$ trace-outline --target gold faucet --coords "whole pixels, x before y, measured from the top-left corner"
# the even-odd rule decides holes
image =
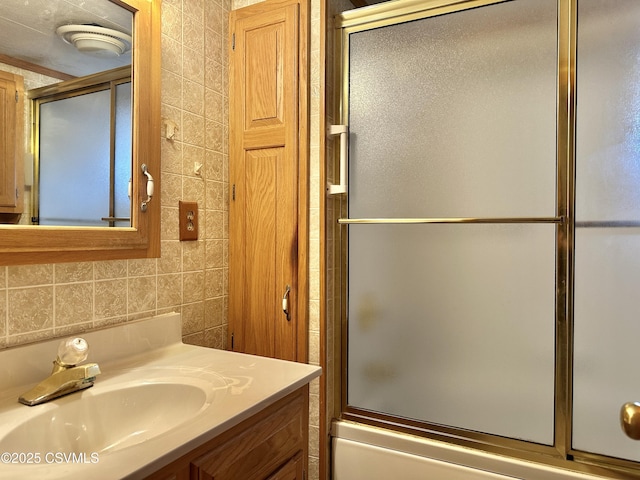
[[[99,366],[95,363],[91,363],[80,365],[75,364],[86,359],[88,347],[85,341],[81,337],[61,342],[58,352],[58,356],[53,363],[53,369],[51,375],[30,390],[19,397],[19,402],[29,406],[34,406],[71,393],[91,387],[94,383],[95,377],[101,373]]]

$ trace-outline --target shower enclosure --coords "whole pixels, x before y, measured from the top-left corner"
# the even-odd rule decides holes
[[[342,418],[353,420],[580,470],[604,468],[622,477],[639,474],[640,444],[626,437],[620,426],[620,409],[625,402],[640,401],[639,351],[640,266],[640,10],[638,0],[400,1],[342,14],[338,19],[342,85],[339,123],[348,126],[348,181],[345,177],[347,214],[338,221],[346,238],[343,335]]]

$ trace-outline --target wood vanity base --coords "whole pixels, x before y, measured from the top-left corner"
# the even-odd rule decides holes
[[[306,478],[308,447],[308,400],[309,386],[305,385],[262,411],[185,455],[147,478],[151,480],[300,480]]]

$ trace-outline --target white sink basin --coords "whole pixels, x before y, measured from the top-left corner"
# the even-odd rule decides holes
[[[14,425],[0,438],[0,452],[87,452],[108,453],[138,444],[168,431],[184,423],[212,405],[214,398],[226,394],[226,382],[218,375],[179,371],[168,371],[164,369],[158,372],[143,370],[128,371],[123,374],[103,379],[98,377],[93,387],[37,406],[11,405],[10,409],[18,418]]]

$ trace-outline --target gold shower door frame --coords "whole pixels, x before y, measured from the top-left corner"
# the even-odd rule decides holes
[[[557,166],[556,197],[556,216],[545,218],[409,218],[405,219],[371,218],[340,218],[335,241],[339,258],[336,262],[342,272],[336,280],[340,283],[340,318],[336,319],[335,329],[341,336],[339,351],[334,353],[336,362],[336,388],[340,390],[341,407],[340,418],[383,427],[470,447],[587,473],[599,474],[614,478],[640,477],[637,463],[572,449],[572,411],[573,303],[574,264],[573,257],[575,222],[574,210],[575,198],[575,115],[577,0],[558,0],[557,106],[556,143]],[[348,224],[382,224],[443,223],[556,223],[556,235],[555,366],[555,391],[554,446],[548,446],[445,426],[415,421],[361,409],[347,405],[347,362],[348,288],[346,274],[348,266]],[[358,32],[515,0],[400,0],[342,13],[336,17],[335,58],[335,123],[347,125],[349,116],[349,35]],[[332,171],[334,178],[338,177],[338,159]],[[341,204],[343,216],[346,210],[346,200]]]

